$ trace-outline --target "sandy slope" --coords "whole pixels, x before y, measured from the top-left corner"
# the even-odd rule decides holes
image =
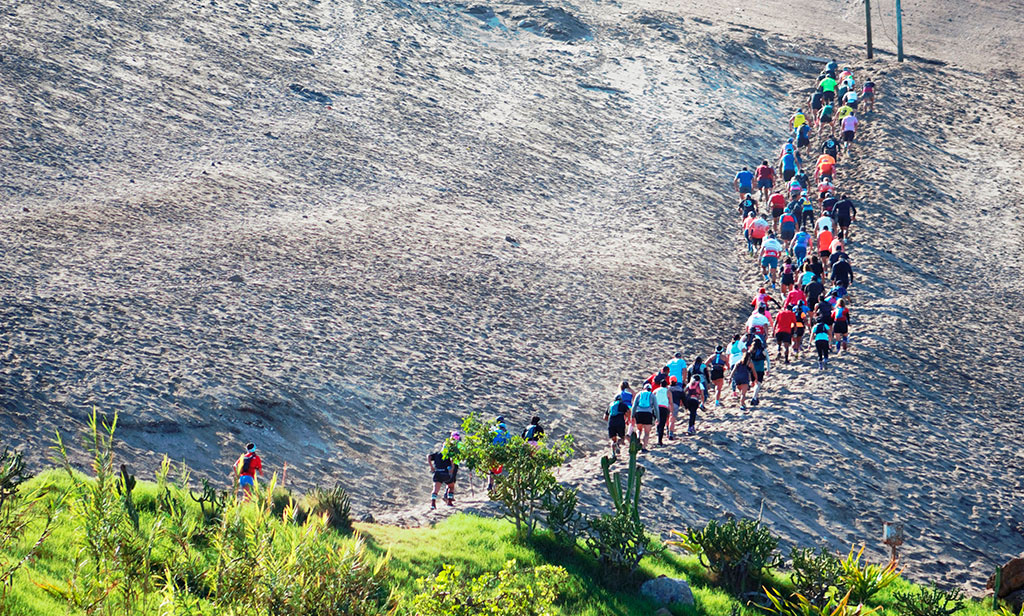
[[[723,3],[671,8],[650,3],[432,5],[397,1],[330,4],[296,0],[258,7],[172,1],[160,3],[23,3],[7,8],[0,87],[3,193],[0,278],[3,282],[0,435],[42,461],[52,430],[77,431],[90,405],[119,413],[125,452],[144,470],[162,452],[220,476],[244,440],[258,440],[270,468],[289,463],[289,479],[301,486],[342,479],[365,507],[423,502],[421,459],[467,410],[507,414],[517,425],[539,410],[555,431],[571,430],[595,448],[602,431],[598,416],[613,383],[653,367],[681,345],[690,357],[735,329],[755,279],[738,246],[728,184],[735,169],[775,150],[785,117],[816,68],[791,54],[849,55],[857,34],[846,4],[831,39],[791,32],[769,3],[763,15]],[[837,547],[878,536],[880,521],[898,512],[912,530],[910,574],[977,583],[995,562],[1024,549],[1017,366],[1020,358],[1020,190],[1009,178],[1021,165],[1021,122],[1010,116],[1014,69],[989,70],[984,53],[960,56],[948,33],[923,49],[971,68],[872,64],[885,96],[844,179],[864,211],[853,255],[869,280],[857,290],[858,348],[824,379],[797,365],[773,376],[765,406],[745,417],[734,408],[705,420],[701,437],[651,457],[651,507],[661,530],[725,512],[764,514],[788,540],[823,540]],[[573,464],[588,501],[597,502],[595,457]],[[995,26],[1006,14],[980,5],[964,18]]]

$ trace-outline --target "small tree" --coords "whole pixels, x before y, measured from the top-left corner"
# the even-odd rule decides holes
[[[471,470],[481,473],[499,472],[489,498],[504,507],[505,516],[515,524],[518,533],[531,537],[537,524],[544,500],[549,498],[558,485],[553,473],[572,453],[572,438],[568,435],[559,440],[543,437],[537,444],[529,443],[520,437],[497,433],[493,425],[481,421],[473,414],[463,422],[463,434],[457,448],[460,461]],[[450,440],[445,446],[450,452],[456,446]]]

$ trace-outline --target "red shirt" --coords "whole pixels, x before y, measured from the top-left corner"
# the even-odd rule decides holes
[[[254,478],[257,471],[259,471],[262,475],[262,465],[260,457],[254,453],[250,454],[246,453],[241,456],[236,464],[236,469],[238,469],[240,476],[249,476]],[[242,472],[243,462],[245,458],[251,456],[252,460],[247,471]]]
[[[785,197],[781,193],[777,193],[772,195],[769,200],[773,210],[777,210],[784,209],[786,204]]]
[[[807,299],[805,294],[802,290],[798,289],[792,289],[787,295],[785,302],[786,306],[795,306],[801,301],[806,303]]]
[[[789,310],[783,310],[776,315],[775,328],[776,333],[782,332],[783,333],[791,333],[796,322],[795,314]]]
[[[754,171],[758,179],[774,179],[774,170],[772,167],[765,165],[761,165]]]
[[[763,239],[771,226],[766,220],[758,218],[753,223],[750,228],[750,236],[755,239]]]

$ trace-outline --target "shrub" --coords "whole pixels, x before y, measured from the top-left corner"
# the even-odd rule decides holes
[[[793,594],[788,598],[784,598],[776,589],[764,588],[768,603],[763,609],[771,614],[779,616],[870,616],[882,609],[877,607],[868,609],[861,605],[849,606],[849,593],[837,601],[832,597],[827,598],[822,604],[818,605],[813,603],[806,597],[798,593]]]
[[[846,558],[840,561],[841,571],[839,586],[841,592],[849,594],[850,602],[857,604],[863,604],[870,600],[873,596],[899,579],[901,571],[897,570],[895,562],[891,562],[884,566],[869,564],[861,564],[864,546],[855,554],[852,549]]]
[[[491,500],[499,503],[503,508],[505,516],[515,524],[518,533],[532,536],[545,500],[558,484],[552,471],[563,463],[572,453],[572,439],[569,435],[560,440],[545,438],[536,444],[532,444],[517,436],[512,436],[502,439],[496,437],[491,425],[483,422],[472,415],[463,421],[463,434],[457,449],[465,467],[482,473],[500,467],[504,470],[496,479],[494,487],[489,494]],[[451,449],[453,444],[448,442],[445,446]]]
[[[683,548],[698,556],[700,562],[709,572],[713,580],[732,592],[743,595],[749,584],[766,576],[769,570],[781,563],[777,551],[778,541],[766,526],[755,520],[730,518],[723,522],[712,520],[701,530],[689,528],[686,533],[671,531],[682,540],[669,543]]]
[[[548,527],[554,534],[556,541],[568,546],[575,546],[578,539],[584,531],[585,525],[581,514],[577,511],[578,499],[578,489],[570,488],[557,483],[553,488],[542,500],[542,506],[546,513],[546,522]]]
[[[896,611],[902,616],[951,616],[957,612],[963,610],[966,606],[964,592],[958,588],[948,591],[944,591],[932,585],[928,587],[921,588],[919,592],[904,592],[898,591],[894,593]]]
[[[279,518],[285,513],[289,506],[294,506],[295,499],[291,490],[281,487],[275,487],[271,495],[271,512],[274,517]]]
[[[547,565],[531,568],[518,568],[515,560],[509,560],[501,571],[482,575],[471,581],[465,579],[460,570],[447,564],[434,579],[420,578],[418,582],[421,592],[413,599],[414,613],[418,616],[553,616],[556,612],[552,606],[558,595],[557,589],[569,578],[567,572],[561,567]]]
[[[221,522],[223,513],[229,500],[229,495],[227,491],[218,491],[205,477],[202,481],[202,490],[198,496],[192,491],[189,492],[191,499],[199,504],[205,524],[210,525],[215,525]],[[234,500],[233,496],[230,500]]]
[[[48,487],[43,487],[24,494],[19,494],[19,488],[26,479],[21,451],[11,452],[5,448],[0,457],[0,613],[6,613],[7,603],[15,574],[36,555],[52,532],[55,519],[62,505],[62,497],[51,493]],[[20,555],[14,551],[29,532],[31,526],[34,539],[29,549]],[[41,528],[36,523],[42,521]]]
[[[326,516],[327,526],[345,534],[351,534],[353,530],[351,515],[350,499],[342,486],[338,484],[334,488],[328,489],[316,488],[304,497],[302,506],[295,509],[293,519],[297,523],[302,524],[311,516]],[[276,502],[271,506],[276,507]]]
[[[840,560],[826,548],[822,547],[818,549],[792,547],[790,554],[792,565],[792,572],[791,576],[796,592],[805,597],[813,604],[819,606],[824,605],[831,588],[838,586],[841,569]]]

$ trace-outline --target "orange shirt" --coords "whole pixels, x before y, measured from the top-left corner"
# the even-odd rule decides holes
[[[831,244],[833,240],[833,234],[825,228],[818,236],[818,241],[819,251],[827,251],[831,252]]]

